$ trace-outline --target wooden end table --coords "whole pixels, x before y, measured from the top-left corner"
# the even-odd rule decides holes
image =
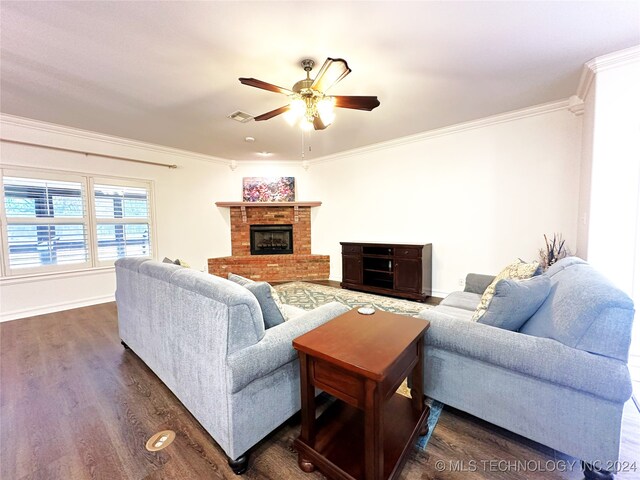
[[[420,319],[376,310],[373,315],[361,315],[354,309],[295,339],[292,344],[299,354],[301,373],[301,407],[302,419],[301,434],[294,442],[300,468],[307,473],[317,468],[330,479],[351,480],[377,480],[397,478],[429,414],[429,408],[424,404],[423,385],[423,339],[430,322]],[[316,420],[315,387],[325,391],[338,399],[334,402]],[[396,393],[403,380],[410,375],[412,380],[411,399]]]

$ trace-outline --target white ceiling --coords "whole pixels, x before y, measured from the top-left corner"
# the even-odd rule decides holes
[[[585,1],[577,2],[266,2],[36,2],[0,2],[1,82],[0,112],[236,160],[258,159],[257,151],[273,152],[271,159],[300,159],[302,133],[279,117],[263,122],[237,123],[225,117],[237,109],[256,115],[287,104],[286,96],[241,85],[237,77],[253,77],[288,88],[305,76],[298,61],[312,57],[319,67],[328,56],[346,58],[353,72],[329,92],[342,95],[377,95],[382,105],[371,112],[338,109],[336,122],[325,131],[311,132],[305,142],[313,148],[306,158],[314,158],[428,130],[569,97],[576,92],[583,64],[594,57],[640,44],[640,2]],[[243,141],[247,135],[257,139],[252,145]]]

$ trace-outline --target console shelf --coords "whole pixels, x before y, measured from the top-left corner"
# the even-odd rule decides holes
[[[432,244],[389,244],[341,242],[342,250],[343,276],[341,286],[350,289],[370,292],[423,301],[431,294]]]

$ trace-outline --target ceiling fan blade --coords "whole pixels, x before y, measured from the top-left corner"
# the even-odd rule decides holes
[[[329,125],[325,125],[322,121],[319,116],[315,116],[317,117],[314,117],[313,124],[314,130],[322,130],[326,129]]]
[[[287,95],[292,95],[293,91],[259,80],[252,78],[239,78],[239,80],[242,84],[270,91]]]
[[[335,100],[335,107],[370,111],[379,106],[381,104],[376,96],[332,96]]]
[[[327,59],[319,71],[311,87],[313,89],[321,92],[325,92],[351,72],[346,61],[342,59],[327,58]]]
[[[260,121],[267,120],[283,113],[289,110],[290,106],[291,105],[287,105],[268,112],[255,117],[254,118],[255,121]]]

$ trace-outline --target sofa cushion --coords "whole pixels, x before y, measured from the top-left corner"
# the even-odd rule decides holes
[[[282,304],[282,310],[287,313],[283,313],[283,317],[285,318],[285,322],[291,320],[305,313],[307,311],[302,308],[287,304]]]
[[[631,338],[631,328],[634,316],[633,301],[586,262],[564,259],[555,264],[550,278],[551,290],[546,300],[534,315],[524,325],[520,331],[525,334],[557,340],[567,346],[610,357],[626,362]]]
[[[532,277],[538,270],[540,266],[538,262],[526,263],[518,259],[504,268],[495,278],[487,288],[483,294],[480,302],[472,318],[472,321],[478,321],[485,313],[493,297],[495,290],[495,286],[499,280],[506,279],[511,279],[522,280]]]
[[[426,309],[419,313],[422,314],[423,313],[434,312],[440,315],[444,315],[448,317],[453,318],[460,320],[466,321],[470,321],[473,314],[473,311],[441,304],[436,307],[431,309]]]
[[[265,326],[265,330],[285,322],[285,320],[279,308],[274,299],[271,286],[265,282],[252,282],[243,286],[254,294],[261,308]]]
[[[290,314],[291,310],[286,308],[282,303],[279,296],[277,292],[271,285],[267,283],[271,291],[271,298],[272,298],[285,321],[289,320],[295,316]],[[227,279],[231,281],[245,287],[248,285],[258,283],[253,280],[233,273],[228,273]]]
[[[451,293],[440,302],[439,306],[448,306],[462,309],[474,312],[479,304],[481,298],[481,294],[476,293],[456,291]]]
[[[523,280],[502,279],[496,283],[494,295],[485,314],[479,319],[480,323],[512,331],[516,331],[537,311],[549,294],[550,288],[550,278],[544,274]]]

